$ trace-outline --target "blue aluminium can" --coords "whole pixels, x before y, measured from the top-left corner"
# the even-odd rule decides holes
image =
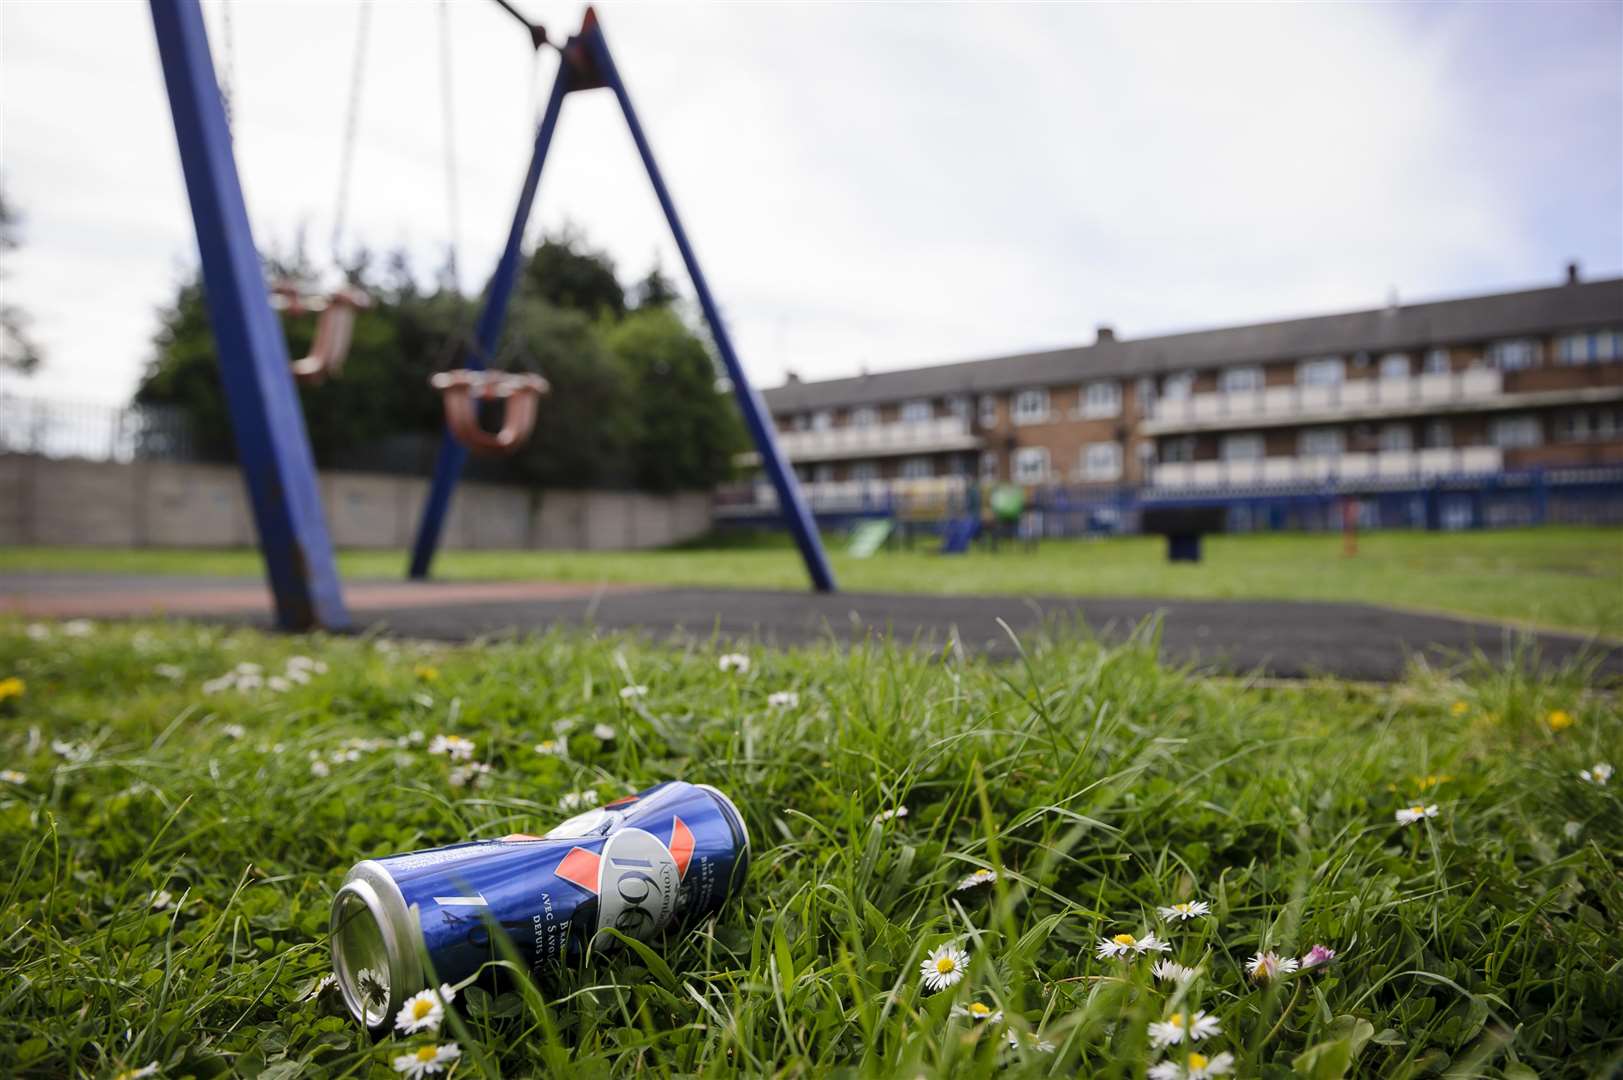
[[[573,817],[542,836],[519,834],[364,861],[352,868],[335,896],[330,921],[334,971],[348,1009],[368,1027],[384,1027],[408,998],[430,985],[429,964],[436,982],[457,983],[505,954],[490,938],[498,928],[533,972],[579,959],[606,927],[645,941],[669,926],[688,924],[714,913],[742,886],[749,862],[749,843],[742,816],[727,797],[711,786],[671,780]]]

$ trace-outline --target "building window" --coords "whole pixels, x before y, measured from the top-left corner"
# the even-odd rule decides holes
[[[1135,387],[1135,402],[1138,415],[1145,416],[1150,415],[1156,395],[1155,382],[1153,378],[1141,377],[1136,380]]]
[[[994,450],[985,450],[980,453],[979,462],[979,474],[982,480],[989,481],[995,481],[999,479],[1000,473],[1000,461],[998,452]]]
[[[903,479],[911,480],[926,479],[934,476],[934,464],[932,458],[925,456],[907,458],[902,461],[900,474]]]
[[[1492,445],[1505,449],[1538,446],[1542,441],[1542,431],[1538,417],[1527,415],[1495,417],[1490,428],[1490,440]]]
[[[1045,482],[1049,474],[1049,451],[1043,447],[1022,447],[1017,450],[1014,457],[1014,480],[1019,483],[1034,484]]]
[[[1426,448],[1437,449],[1449,448],[1453,445],[1452,430],[1450,422],[1444,419],[1432,419],[1427,422],[1424,429],[1424,444]]]
[[[1447,349],[1441,348],[1432,348],[1425,353],[1422,366],[1423,373],[1427,375],[1444,375],[1450,373],[1451,369],[1450,355]]]
[[[806,414],[795,414],[791,419],[791,424],[793,431],[802,432],[809,430],[810,424],[810,417]]]
[[[811,414],[810,425],[811,430],[819,432],[828,431],[834,427],[832,410],[823,409],[815,411]]]
[[[1566,365],[1579,365],[1623,359],[1623,331],[1603,330],[1592,332],[1565,335],[1558,340],[1557,362]]]
[[[830,463],[820,463],[813,469],[813,479],[815,483],[822,484],[832,483],[835,479],[835,466]]]
[[[849,476],[852,481],[862,483],[870,483],[879,480],[879,467],[877,463],[870,461],[852,463],[849,468]]]
[[[1028,389],[1018,393],[1014,400],[1014,423],[1019,424],[1026,424],[1046,422],[1049,417],[1049,397],[1047,389]]]
[[[1335,457],[1343,454],[1345,443],[1345,434],[1340,428],[1308,428],[1302,430],[1299,437],[1299,451],[1302,457]]]
[[[1411,373],[1410,357],[1403,353],[1389,353],[1382,357],[1379,367],[1379,376],[1383,379],[1408,379]]]
[[[856,407],[850,412],[850,426],[857,428],[869,428],[877,425],[879,418],[877,409],[870,406]]]
[[[1196,441],[1195,436],[1181,436],[1167,439],[1160,444],[1160,459],[1162,463],[1182,463],[1191,462],[1195,459]]]
[[[948,414],[958,420],[967,422],[970,410],[970,403],[968,397],[961,395],[955,395],[947,398],[946,403]]]
[[[1121,411],[1121,385],[1113,380],[1088,383],[1083,387],[1081,415],[1087,418],[1101,418],[1118,416]]]
[[[1193,391],[1195,377],[1192,372],[1180,372],[1167,375],[1163,381],[1162,396],[1169,400],[1183,400],[1189,398]]]
[[[926,400],[916,400],[903,403],[900,412],[901,423],[919,423],[929,421],[933,414],[931,403]]]
[[[1259,433],[1227,434],[1222,439],[1220,445],[1220,458],[1225,461],[1253,461],[1262,459],[1265,455],[1264,437]]]
[[[1502,371],[1514,371],[1535,367],[1538,361],[1538,349],[1537,342],[1531,339],[1508,339],[1494,342],[1488,348],[1488,360],[1490,365]]]
[[[1413,446],[1413,433],[1410,425],[1405,423],[1388,423],[1381,428],[1379,436],[1379,446],[1382,451],[1398,452],[1411,450]]]
[[[1226,393],[1234,394],[1259,392],[1264,386],[1264,372],[1259,366],[1243,366],[1224,369],[1220,377],[1221,390]]]
[[[997,410],[999,405],[996,395],[984,394],[980,396],[978,406],[980,426],[984,428],[996,428],[998,421]]]
[[[1298,384],[1305,386],[1329,386],[1338,385],[1343,382],[1345,374],[1344,360],[1339,357],[1328,357],[1301,361],[1298,367]]]
[[[1085,479],[1097,481],[1116,480],[1120,478],[1122,471],[1122,454],[1120,444],[1115,442],[1101,442],[1086,445],[1082,451],[1081,472]]]

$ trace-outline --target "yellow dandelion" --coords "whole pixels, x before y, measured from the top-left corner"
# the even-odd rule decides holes
[[[1550,712],[1546,717],[1546,723],[1551,730],[1558,732],[1570,727],[1575,723],[1574,718],[1564,710],[1557,709]]]
[[[1451,715],[1455,717],[1459,717],[1465,715],[1469,710],[1468,704],[1463,700],[1456,700],[1451,705],[1449,710]]]
[[[12,698],[23,696],[26,691],[26,684],[24,680],[15,676],[0,679],[0,703]]]

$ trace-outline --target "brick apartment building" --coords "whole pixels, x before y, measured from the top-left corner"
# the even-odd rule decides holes
[[[828,506],[874,489],[939,491],[974,478],[1048,488],[1211,491],[1410,481],[1592,465],[1623,465],[1623,279],[1583,282],[1571,266],[1565,283],[1547,288],[1129,340],[1102,326],[1093,345],[813,382],[791,380],[764,393],[782,441],[816,506]]]

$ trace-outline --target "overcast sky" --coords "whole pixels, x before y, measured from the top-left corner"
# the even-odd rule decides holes
[[[1265,6],[601,5],[606,32],[747,368],[763,387],[792,370],[813,378],[1087,342],[1104,322],[1124,336],[1377,305],[1394,289],[1407,300],[1554,283],[1573,257],[1590,277],[1623,272],[1623,3]],[[127,398],[149,353],[156,311],[197,256],[146,4],[0,2],[0,165],[9,197],[25,215],[25,250],[8,263],[7,297],[30,310],[48,364],[28,392],[100,402]],[[229,14],[236,150],[258,243],[286,249],[302,225],[317,259],[327,258],[358,5],[243,0]],[[426,277],[448,244],[436,3],[378,3],[373,11],[346,244],[409,248]],[[529,151],[533,110],[557,63],[550,53],[534,66],[523,31],[485,0],[452,0],[449,11],[464,287],[483,284],[504,238]],[[658,260],[678,272],[679,261],[608,90],[569,99],[540,191],[531,237],[571,222],[612,255],[627,282]],[[578,4],[517,0],[558,36],[579,24]],[[226,21],[220,0],[204,2],[218,66],[226,71]]]

